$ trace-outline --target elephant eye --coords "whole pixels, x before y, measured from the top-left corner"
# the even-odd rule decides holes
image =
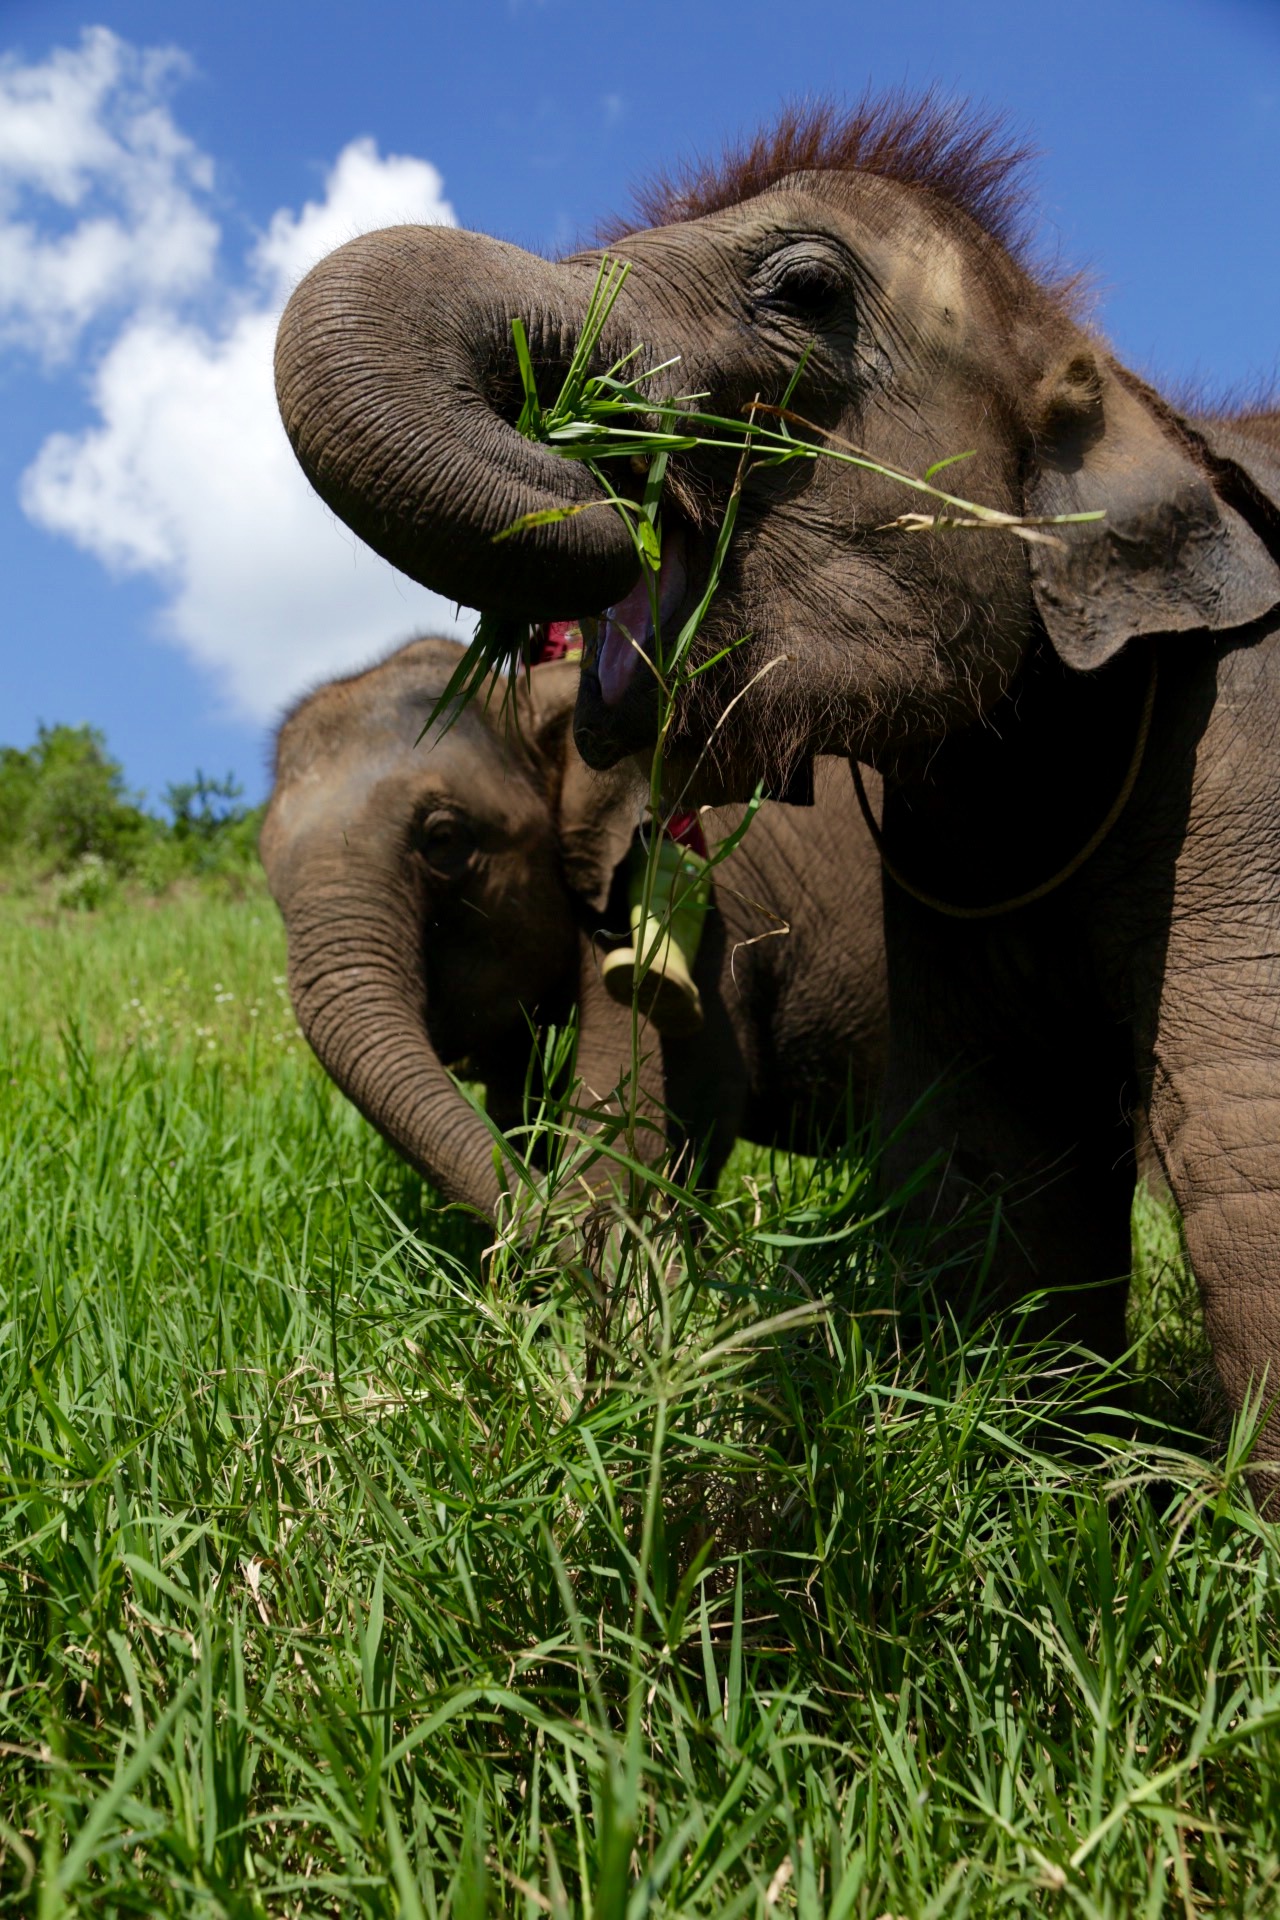
[[[769,256],[757,269],[755,287],[757,301],[761,306],[775,310],[782,309],[808,320],[819,320],[849,292],[848,279],[839,262],[827,248],[810,245],[790,245]]]
[[[470,823],[458,815],[435,811],[419,819],[412,832],[413,843],[433,875],[446,880],[460,879],[472,861],[477,847],[476,835]]]

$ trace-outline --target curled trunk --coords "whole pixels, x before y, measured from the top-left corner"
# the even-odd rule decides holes
[[[567,617],[619,600],[637,576],[630,536],[584,469],[520,435],[515,424],[521,403],[510,321],[522,318],[541,367],[568,361],[595,278],[591,262],[555,266],[508,244],[448,228],[402,226],[354,239],[323,260],[295,289],[281,321],[276,350],[277,393],[286,430],[307,477],[329,506],[375,550],[419,582],[460,602],[526,620]],[[494,544],[494,539],[529,512],[600,506]]]

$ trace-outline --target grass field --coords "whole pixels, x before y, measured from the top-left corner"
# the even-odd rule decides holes
[[[283,943],[269,901],[252,887],[84,914],[0,898],[0,1886],[14,1911],[63,1914],[673,1915],[1272,1915],[1280,1910],[1280,1556],[1242,1484],[1240,1450],[1181,1438],[1160,1424],[1202,1362],[1158,1218],[1143,1220],[1143,1337],[1130,1390],[1149,1413],[1139,1441],[1096,1438],[1122,1385],[986,1333],[937,1328],[924,1351],[897,1351],[887,1223],[853,1149],[814,1167],[740,1149],[700,1243],[660,1239],[603,1306],[572,1271],[513,1257],[480,1265],[481,1236],[441,1211],[325,1082],[296,1036],[283,990]]]

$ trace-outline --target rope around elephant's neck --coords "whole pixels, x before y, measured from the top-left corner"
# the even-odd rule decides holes
[[[1154,645],[1150,650],[1150,671],[1133,751],[1123,782],[1108,812],[1088,840],[1067,863],[1048,879],[1016,896],[982,906],[966,906],[948,902],[917,887],[902,874],[886,853],[881,828],[869,803],[856,757],[850,760],[856,796],[866,824],[878,852],[884,871],[902,891],[920,904],[947,917],[969,920],[996,918],[1016,911],[1051,895],[1077,873],[1097,851],[1115,827],[1133,793],[1143,761],[1151,727],[1157,683],[1157,659]]]

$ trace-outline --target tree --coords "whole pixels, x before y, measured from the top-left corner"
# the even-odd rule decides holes
[[[129,865],[149,827],[135,797],[126,790],[122,767],[108,755],[103,734],[90,726],[40,725],[35,746],[22,758],[30,762],[33,774],[19,838],[61,868],[92,852],[120,869]],[[22,786],[22,772],[15,769],[15,785]]]
[[[245,790],[230,772],[223,780],[207,777],[197,768],[194,781],[170,784],[166,789],[165,802],[172,815],[174,836],[180,840],[213,841],[227,828],[240,823],[247,817],[248,809],[238,804]]]

